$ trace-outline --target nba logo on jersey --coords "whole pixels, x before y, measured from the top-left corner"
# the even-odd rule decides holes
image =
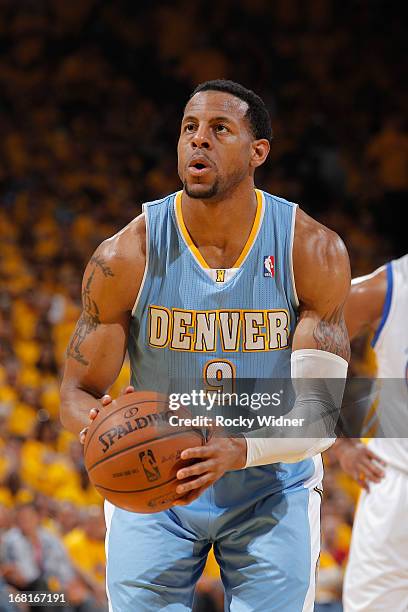
[[[264,277],[266,277],[273,278],[275,273],[274,260],[274,256],[270,255],[264,257]]]

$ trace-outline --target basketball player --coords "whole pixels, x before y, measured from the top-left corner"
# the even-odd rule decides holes
[[[368,452],[376,454],[366,456],[363,471],[371,482],[369,490],[362,491],[355,516],[349,560],[345,577],[343,597],[345,612],[380,612],[387,610],[394,612],[406,612],[408,608],[408,530],[406,520],[408,513],[408,442],[407,438],[385,437],[372,438],[368,445]],[[379,379],[395,379],[384,386],[380,393],[377,414],[384,436],[395,428],[395,432],[387,435],[401,435],[406,426],[408,403],[407,375],[408,371],[408,254],[367,276],[353,280],[350,294],[345,307],[345,315],[350,338],[369,328],[374,334],[372,343],[377,359],[377,375]],[[346,455],[356,442],[351,440],[337,440],[337,455]],[[381,470],[376,459],[386,468]],[[372,467],[365,471],[369,463]]]
[[[254,172],[267,159],[271,138],[270,117],[262,100],[252,92],[231,81],[211,81],[198,86],[185,106],[178,146],[178,169],[184,190],[144,205],[144,213],[99,247],[89,262],[83,280],[83,310],[67,352],[66,367],[62,387],[62,419],[66,427],[77,434],[89,423],[89,412],[112,401],[104,395],[119,373],[127,348],[132,366],[131,383],[136,390],[156,389],[171,378],[217,377],[228,383],[235,376],[243,378],[320,377],[346,379],[349,343],[342,310],[351,285],[348,255],[338,236],[309,217],[294,204],[254,188]],[[212,544],[226,590],[226,609],[234,611],[293,612],[313,610],[315,569],[319,551],[319,489],[322,477],[320,450],[329,446],[333,440],[242,438],[211,438],[205,446],[184,451],[181,458],[196,458],[202,461],[178,471],[180,502],[169,510],[154,514],[133,514],[107,504],[107,582],[111,609],[117,612],[190,611],[195,587]]]

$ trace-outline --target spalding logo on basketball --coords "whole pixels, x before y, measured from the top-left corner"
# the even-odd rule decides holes
[[[205,440],[201,430],[183,426],[170,426],[169,417],[175,413],[169,409],[166,398],[153,392],[136,392],[122,396],[100,411],[96,419],[91,423],[87,435],[84,450],[86,467],[91,481],[102,496],[117,506],[130,511],[146,513],[159,511],[169,508],[178,497],[175,490],[179,482],[176,477],[177,470],[190,463],[180,459],[181,452],[186,449],[203,445]],[[186,409],[182,416],[188,417],[190,413]]]

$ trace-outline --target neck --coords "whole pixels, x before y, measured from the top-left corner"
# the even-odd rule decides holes
[[[183,190],[182,199],[182,213],[184,222],[192,240],[210,267],[221,267],[226,268],[231,267],[238,258],[248,239],[254,222],[257,208],[257,200],[252,179],[248,184],[241,183],[233,191],[218,198],[203,200],[189,197]]]

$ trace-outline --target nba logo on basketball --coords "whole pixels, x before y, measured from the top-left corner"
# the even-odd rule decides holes
[[[273,278],[275,273],[274,256],[269,255],[264,257],[264,277],[266,277]]]

